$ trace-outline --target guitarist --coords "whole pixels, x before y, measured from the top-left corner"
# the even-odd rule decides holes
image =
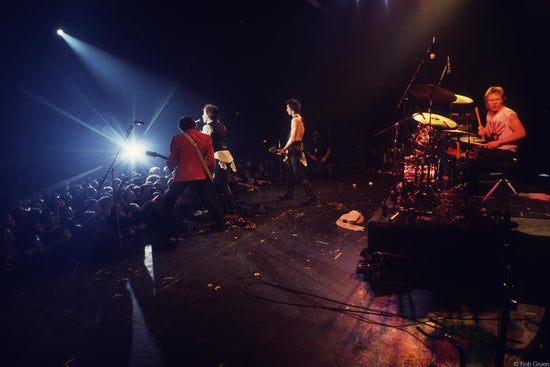
[[[291,99],[286,102],[286,112],[292,117],[291,122],[291,127],[289,137],[287,142],[283,148],[278,150],[278,154],[283,154],[287,153],[288,158],[287,165],[287,192],[279,197],[282,200],[288,200],[294,198],[294,187],[296,178],[300,180],[307,196],[302,203],[304,205],[314,204],[317,199],[313,192],[309,181],[304,172],[304,166],[306,165],[303,142],[303,137],[305,130],[304,124],[300,114],[301,110],[301,103],[296,99]]]
[[[177,237],[177,222],[175,216],[175,205],[178,198],[189,186],[195,191],[206,208],[215,221],[216,229],[223,229],[223,220],[221,212],[216,199],[214,186],[209,179],[207,169],[211,172],[215,164],[213,147],[209,136],[196,130],[196,121],[190,117],[182,117],[179,122],[179,128],[183,133],[179,135],[173,136],[170,145],[170,154],[166,163],[168,167],[171,171],[176,170],[173,181],[164,198],[163,207],[165,215],[168,221],[169,229],[169,238],[173,238]],[[196,144],[200,153],[204,159],[201,159],[192,141]]]

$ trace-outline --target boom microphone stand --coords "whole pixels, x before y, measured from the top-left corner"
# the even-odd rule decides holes
[[[428,48],[427,48],[425,56],[423,57],[418,65],[414,74],[407,86],[396,107],[397,111],[401,106],[406,98],[407,95],[417,76],[422,66],[425,62],[428,55],[431,60],[435,57],[434,51],[435,45],[435,36],[433,36],[432,42]]]
[[[98,187],[98,191],[102,189],[105,181],[107,177],[110,172],[114,172],[114,165],[118,158],[125,144],[134,128],[134,123],[133,123],[128,127],[126,136],[123,142],[120,146],[120,147],[113,160],[105,174]]]
[[[135,121],[128,127],[126,136],[120,147],[113,160],[100,183],[98,187],[98,191],[102,189],[106,179],[110,172],[112,174],[113,184],[114,187],[114,178],[115,180],[114,171],[114,166],[125,144],[134,128],[134,124],[143,124],[138,121]],[[117,190],[113,187],[113,192],[114,210],[116,226],[117,244],[118,248],[122,247],[121,246],[121,234],[119,216],[118,210],[116,206],[117,205],[118,193],[119,190]]]
[[[408,95],[410,90],[427,58],[434,59],[436,54],[434,53],[436,37],[434,35],[431,43],[426,50],[426,52],[420,61],[411,79],[406,87],[404,92],[401,97],[396,107],[396,111],[400,109]],[[397,130],[400,124],[401,123],[410,119],[406,116],[410,115],[404,111],[403,116],[403,120],[395,124],[394,123],[395,129],[394,148],[395,150],[395,144],[396,138],[398,134]],[[403,195],[405,194],[404,189],[404,178],[405,174],[404,170],[405,166],[405,157],[402,156],[400,160],[403,166],[402,175]],[[400,155],[404,155],[404,149],[401,149]],[[394,163],[394,174],[396,171]],[[431,97],[430,99],[430,107],[431,105]],[[431,107],[430,109],[430,115],[431,113]],[[430,120],[431,122],[431,115]]]

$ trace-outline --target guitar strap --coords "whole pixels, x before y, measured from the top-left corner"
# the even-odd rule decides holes
[[[185,132],[183,134],[189,141],[194,147],[200,160],[207,175],[211,183],[213,183],[213,178],[211,173],[197,144],[191,136]]]

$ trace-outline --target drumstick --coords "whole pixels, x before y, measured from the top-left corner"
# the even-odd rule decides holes
[[[475,107],[475,111],[479,127],[483,127],[481,123],[481,122],[479,114],[479,110],[477,106]]]

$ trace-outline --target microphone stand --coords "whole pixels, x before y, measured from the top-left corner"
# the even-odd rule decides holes
[[[448,66],[446,63],[444,67],[438,83],[437,86],[439,87],[445,75],[447,74]]]
[[[409,91],[419,72],[422,66],[425,62],[427,57],[423,57],[419,64],[418,65],[414,74],[407,86],[396,107],[396,110],[400,110],[399,109],[403,103]]]
[[[109,173],[113,174],[112,175],[113,187],[113,193],[114,197],[113,198],[114,206],[113,208],[115,217],[117,241],[117,245],[120,250],[121,246],[121,230],[120,226],[119,215],[117,207],[118,193],[119,190],[115,190],[114,183],[115,178],[114,171],[114,166],[125,144],[134,128],[133,123],[128,127],[126,136],[124,140],[114,158],[110,166],[106,172],[98,187],[98,191],[102,190],[106,179]]]
[[[433,49],[435,42],[435,36],[431,45],[428,47],[424,56],[420,61],[411,79],[406,87],[404,92],[401,97],[396,107],[396,111],[400,109],[404,102],[407,96],[423,65],[426,61],[426,57],[429,56]],[[398,128],[401,123],[408,120],[406,113],[403,113],[404,120],[401,121],[391,126],[395,126],[394,148],[396,151],[396,145],[398,133]],[[402,185],[403,195],[405,194],[404,191],[405,187],[404,178],[405,173],[404,171],[404,167],[403,165],[402,176]],[[379,134],[388,129],[385,129],[375,135],[375,136]],[[394,161],[394,172],[396,175],[395,163]],[[404,165],[406,159],[402,159]],[[404,149],[402,149],[402,154]]]
[[[431,45],[427,48],[426,53],[418,65],[412,77],[398,103],[395,110],[399,110],[405,99],[420,70],[422,66],[426,61],[426,56],[430,55],[431,52],[433,52],[433,48],[435,43],[435,38],[434,36],[434,40]]]
[[[130,135],[133,130],[134,126],[132,123],[128,128],[126,137],[125,138],[108,169],[100,183],[98,187],[98,191],[102,189],[105,181],[109,173],[109,172],[114,171],[114,165],[124,146]]]

